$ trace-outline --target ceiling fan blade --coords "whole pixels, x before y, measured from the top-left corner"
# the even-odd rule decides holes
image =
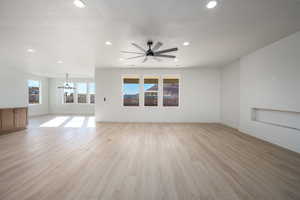
[[[155,52],[154,53],[155,55],[165,53],[176,51],[179,49],[177,48],[170,48],[172,49],[167,49]]]
[[[139,54],[144,55],[144,53],[136,52],[125,51],[121,51],[121,53],[135,54]]]
[[[176,56],[170,55],[155,55],[155,57],[159,57],[170,58],[176,58]]]
[[[148,59],[147,55],[144,60],[143,59],[142,63],[145,63]]]
[[[138,58],[144,57],[144,55],[140,55],[142,56],[137,56],[128,58],[125,60],[128,60]]]
[[[152,51],[155,51],[159,49],[163,44],[162,42],[157,42],[152,49]]]
[[[134,43],[131,44],[140,50],[145,53],[147,51],[145,49]]]
[[[159,62],[163,61],[162,60],[154,56],[152,58],[157,61]]]

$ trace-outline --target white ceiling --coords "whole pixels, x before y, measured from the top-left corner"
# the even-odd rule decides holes
[[[296,0],[222,0],[217,8],[213,10],[206,9],[204,0],[85,0],[88,8],[80,9],[74,6],[72,0],[0,0],[0,67],[17,67],[32,73],[48,76],[60,76],[68,71],[74,76],[92,76],[95,67],[129,67],[133,64],[137,67],[157,68],[168,67],[189,67],[218,66],[231,61],[290,34],[300,30],[300,3]],[[129,55],[120,54],[120,50],[135,50],[129,43],[133,41],[145,47],[147,39],[158,40],[164,43],[164,48],[179,47],[179,52],[174,54],[179,58],[178,64],[171,60],[160,62],[152,61],[142,64],[141,60],[123,61],[118,60]],[[182,46],[183,41],[190,41],[191,45],[187,47]],[[27,53],[28,48],[36,48],[36,53]],[[107,46],[103,43],[108,40],[112,42],[113,46]],[[57,60],[63,60],[64,64],[58,64]]]

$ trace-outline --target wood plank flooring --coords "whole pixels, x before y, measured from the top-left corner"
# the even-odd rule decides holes
[[[283,200],[300,200],[300,155],[240,133],[233,129],[217,124],[127,123],[99,123],[96,128],[47,128],[31,127],[26,131],[0,136],[0,200],[7,200],[169,200]]]

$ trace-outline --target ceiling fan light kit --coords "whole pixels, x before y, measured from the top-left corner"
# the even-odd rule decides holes
[[[145,59],[141,62],[144,63],[149,59],[147,58],[151,57],[158,62],[162,60],[159,58],[169,58],[174,59],[177,57],[173,55],[166,55],[166,53],[174,52],[178,51],[178,47],[162,50],[159,51],[159,50],[163,44],[162,42],[157,41],[153,47],[153,41],[149,40],[147,43],[148,48],[147,50],[135,43],[131,43],[133,46],[139,50],[139,52],[127,51],[121,51],[121,53],[134,54],[137,56],[130,57],[126,59],[128,60],[145,57],[143,58]]]

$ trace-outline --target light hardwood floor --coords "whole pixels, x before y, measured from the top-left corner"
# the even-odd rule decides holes
[[[0,136],[0,200],[7,200],[107,200],[201,200],[253,200],[300,200],[300,155],[240,133],[233,129],[217,124],[190,124],[126,123],[105,123],[97,124],[97,128],[38,128],[39,124],[48,120],[51,117],[32,120],[30,128],[26,131]]]

